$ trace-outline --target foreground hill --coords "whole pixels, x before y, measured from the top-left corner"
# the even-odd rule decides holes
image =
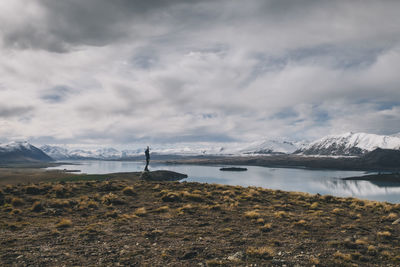
[[[41,162],[49,162],[54,160],[41,150],[34,146],[26,142],[12,142],[7,144],[0,144],[0,163],[18,163]]]
[[[341,135],[330,135],[313,142],[296,151],[297,154],[312,155],[344,156],[358,156],[374,150],[378,148],[385,149],[400,150],[400,138],[396,136],[389,136],[372,134],[362,133],[346,133]]]
[[[399,221],[400,205],[358,200],[357,199],[283,192],[265,189],[191,183],[130,181],[100,181],[45,183],[1,187],[0,196],[0,265],[5,266],[111,266],[167,266],[256,266],[284,266],[378,266],[398,266],[400,262],[400,230]]]

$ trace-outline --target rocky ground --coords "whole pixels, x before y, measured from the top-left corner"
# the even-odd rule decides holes
[[[283,192],[265,189],[193,183],[112,180],[108,181],[83,181],[10,185],[0,186],[0,266],[203,266],[396,266],[400,265],[400,205],[367,201],[357,199]]]

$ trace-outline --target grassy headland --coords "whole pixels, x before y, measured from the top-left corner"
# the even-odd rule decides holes
[[[0,229],[1,233],[0,262],[2,266],[14,265],[69,266],[117,265],[174,266],[218,266],[281,265],[320,266],[397,266],[400,262],[400,204],[391,204],[354,199],[286,192],[260,188],[191,183],[135,181],[114,179],[110,181],[83,181],[27,184],[0,186]]]

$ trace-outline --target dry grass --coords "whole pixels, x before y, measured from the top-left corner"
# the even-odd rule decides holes
[[[35,201],[32,206],[31,209],[31,211],[35,212],[39,212],[44,210],[44,207],[41,201]]]
[[[114,265],[193,266],[200,262],[228,266],[266,266],[281,262],[289,266],[344,266],[355,264],[360,266],[371,265],[398,266],[400,242],[398,238],[400,229],[391,223],[399,211],[397,205],[375,203],[343,198],[323,198],[319,196],[260,189],[225,186],[218,187],[208,184],[186,183],[128,182],[115,180],[111,183],[99,181],[64,183],[59,187],[55,184],[44,184],[28,185],[39,188],[41,193],[36,195],[26,193],[27,185],[0,187],[0,230],[5,245],[1,249],[0,266],[55,265],[61,262],[68,266],[78,265],[87,266],[99,265],[110,266]],[[13,198],[21,198],[23,205],[16,207],[11,204]],[[57,198],[54,188],[67,192],[64,198]],[[136,192],[134,199],[124,192],[131,188]],[[227,258],[237,253],[242,254],[238,261]],[[46,261],[41,255],[46,255],[46,259],[56,259],[57,262]],[[336,209],[340,211],[338,215],[331,212]],[[243,201],[243,194],[250,200]],[[67,251],[68,257],[59,251]],[[24,255],[17,260],[15,255]]]
[[[388,231],[380,231],[382,232],[377,232],[377,236],[381,238],[389,238],[393,235]]]
[[[251,211],[244,212],[246,213],[244,214],[246,218],[251,219],[256,219],[262,216],[261,215],[259,212],[259,210],[253,210]]]
[[[351,261],[352,257],[351,254],[341,253],[343,252],[337,251],[332,255],[336,258],[346,261]]]
[[[154,212],[159,213],[165,213],[170,211],[170,210],[169,206],[162,206],[160,207],[155,209]]]
[[[142,208],[137,208],[134,213],[136,216],[140,216],[141,217],[146,215],[147,213],[147,211],[145,207],[140,207]]]
[[[123,194],[125,195],[132,196],[136,195],[136,194],[133,187],[132,186],[129,186],[125,187],[122,191]]]
[[[282,218],[287,217],[288,214],[284,211],[278,211],[274,213],[274,216],[277,218]]]
[[[23,205],[24,203],[24,202],[21,198],[17,197],[15,197],[11,199],[11,205],[15,207],[19,207]]]
[[[268,232],[272,230],[272,225],[271,223],[268,223],[264,224],[264,225],[260,227],[260,230],[264,232]]]
[[[62,219],[56,224],[56,228],[58,228],[59,229],[72,227],[72,221],[69,219],[64,219],[66,218]]]
[[[272,258],[275,254],[275,250],[271,247],[267,246],[263,246],[261,247],[250,247],[246,250],[246,254],[251,257],[261,258],[264,259],[268,259]]]

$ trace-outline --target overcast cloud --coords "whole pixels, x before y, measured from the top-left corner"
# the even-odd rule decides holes
[[[400,1],[326,1],[304,0],[195,1],[83,0],[1,0],[0,5],[0,141],[29,140],[38,144],[102,144],[220,142],[247,142],[266,138],[313,139],[324,135],[355,131],[383,134],[400,133],[400,28]]]

